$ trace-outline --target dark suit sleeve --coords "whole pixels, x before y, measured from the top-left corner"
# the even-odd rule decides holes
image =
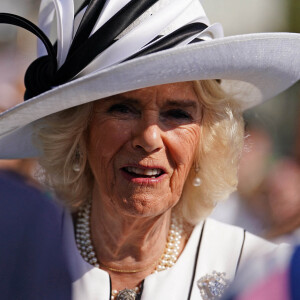
[[[35,188],[26,184],[22,178],[11,173],[0,171],[0,178],[0,294],[0,299],[45,300],[51,299],[60,300],[64,300],[71,299],[71,282],[63,249],[62,238],[62,222],[64,210],[53,202],[51,199]]]
[[[291,299],[294,300],[300,299],[300,290],[299,286],[300,278],[300,245],[298,245],[295,249],[290,262],[289,275],[289,287],[290,291]]]

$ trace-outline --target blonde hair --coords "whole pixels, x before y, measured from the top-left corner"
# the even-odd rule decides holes
[[[89,196],[93,182],[93,176],[87,160],[86,139],[86,134],[89,122],[92,116],[93,103],[88,103],[83,105],[74,107],[48,116],[44,118],[43,125],[38,129],[37,142],[42,147],[43,155],[39,160],[43,173],[41,177],[46,185],[73,211],[80,207]],[[73,170],[74,163],[79,164],[80,168],[79,173]]]
[[[243,146],[244,136],[244,124],[241,110],[237,102],[224,92],[220,85],[217,81],[198,81],[193,83],[199,100],[203,106],[203,115],[201,125],[201,131],[199,149],[195,156],[195,160],[194,167],[200,169],[197,173],[194,168],[190,170],[188,177],[185,183],[179,207],[183,215],[188,222],[193,224],[206,217],[220,200],[224,200],[236,189],[238,181],[237,177],[238,165]],[[201,185],[197,187],[193,186],[193,181],[196,176],[201,179]]]
[[[243,144],[243,122],[240,110],[235,101],[226,95],[216,81],[199,81],[194,83],[195,90],[203,107],[203,115],[201,129],[201,135],[199,148],[195,156],[195,166],[199,166],[199,171],[197,175],[192,167],[190,171],[183,190],[181,199],[177,207],[188,222],[195,223],[206,216],[220,199],[226,198],[228,194],[235,190],[237,185],[237,174],[238,162]],[[38,140],[42,146],[44,155],[40,160],[40,164],[44,170],[45,183],[55,190],[56,194],[74,211],[89,198],[94,180],[87,158],[86,143],[87,132],[93,109],[93,103],[87,103],[46,117],[42,128],[38,129]],[[200,176],[202,183],[200,187],[194,187],[192,183],[195,176]],[[80,163],[80,172],[74,172],[73,167],[74,162]]]

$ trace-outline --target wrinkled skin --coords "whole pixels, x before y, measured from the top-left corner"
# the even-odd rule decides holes
[[[117,95],[96,102],[88,134],[88,158],[95,180],[92,198],[92,210],[91,223],[92,237],[96,250],[97,257],[103,264],[118,268],[142,268],[156,261],[163,251],[169,226],[171,209],[178,203],[188,173],[194,162],[194,156],[199,144],[202,109],[192,82],[183,82],[146,88]],[[153,265],[149,270],[135,274],[122,274],[109,271],[114,289],[120,289],[127,287],[136,286],[144,277],[152,272]],[[134,179],[126,177],[124,169],[129,166],[140,168],[154,168],[163,170],[163,175],[156,178],[149,179],[141,178]],[[185,243],[183,239],[181,247],[183,248]]]
[[[96,102],[94,110],[94,117],[90,126],[88,147],[89,159],[96,181],[95,190],[96,195],[104,201],[108,201],[119,214],[147,216],[154,216],[162,213],[176,204],[179,199],[185,180],[193,162],[194,154],[200,138],[199,122],[201,115],[201,108],[191,82],[184,82],[141,89],[115,96]],[[154,185],[130,183],[121,175],[120,168],[128,165],[157,166],[165,169],[167,175],[165,179]],[[183,107],[185,101],[189,101],[192,106]],[[178,103],[169,104],[170,101],[178,101]]]

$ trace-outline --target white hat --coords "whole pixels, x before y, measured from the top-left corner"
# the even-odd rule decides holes
[[[146,87],[169,83],[195,80],[220,79],[224,89],[232,93],[244,109],[251,107],[282,92],[300,79],[300,34],[292,33],[270,33],[252,34],[224,37],[221,24],[210,24],[201,5],[198,0],[86,0],[74,18],[74,7],[73,0],[41,0],[39,28],[28,21],[19,17],[0,13],[0,23],[9,23],[23,27],[37,35],[44,43],[39,42],[38,49],[39,58],[28,68],[25,78],[27,100],[0,115],[0,158],[19,158],[39,156],[41,151],[32,144],[32,134],[42,118],[48,115],[65,109],[120,93]],[[56,12],[57,19],[57,41],[54,47],[47,37]]]

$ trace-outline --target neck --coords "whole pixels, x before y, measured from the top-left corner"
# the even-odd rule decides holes
[[[127,288],[132,289],[140,285],[144,278],[155,271],[161,271],[173,266],[184,247],[188,235],[182,235],[182,222],[176,218],[171,218],[171,210],[168,210],[164,213],[158,216],[152,217],[141,217],[123,216],[122,214],[103,206],[99,198],[93,198],[92,205],[87,206],[92,207],[91,212],[84,207],[80,214],[83,224],[77,224],[78,229],[84,227],[84,231],[91,229],[91,240],[88,245],[93,246],[86,255],[87,260],[92,264],[103,269],[107,271],[110,275],[113,289],[120,290]],[[170,232],[170,219],[172,219],[172,229]],[[93,253],[92,258],[88,255]],[[86,222],[89,218],[90,222]]]
[[[143,270],[148,268],[152,271],[156,263],[160,258],[164,250],[170,224],[171,212],[170,210],[161,215],[153,217],[138,217],[122,215],[116,211],[103,207],[101,201],[94,200],[92,204],[91,221],[91,229],[92,239],[100,265],[113,269],[134,270]]]

